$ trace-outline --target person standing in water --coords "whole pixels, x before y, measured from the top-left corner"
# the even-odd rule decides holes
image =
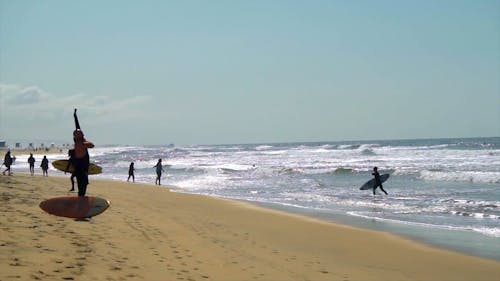
[[[380,174],[378,172],[378,167],[375,167],[374,166],[372,175],[373,175],[375,180],[375,184],[373,188],[373,195],[375,195],[375,191],[377,187],[381,187],[379,188],[387,195],[389,194],[383,189],[382,182],[380,178]]]
[[[90,160],[89,159],[88,149],[94,147],[93,143],[85,139],[83,131],[81,130],[77,115],[77,109],[74,110],[75,131],[73,132],[74,146],[74,157],[75,175],[77,179],[78,189],[78,196],[83,197],[86,193],[88,182],[88,169]]]
[[[156,169],[157,179],[156,177],[155,184],[161,185],[161,175],[164,170],[162,166],[162,161],[161,157],[158,161],[158,163],[154,166]]]
[[[131,176],[132,177],[134,184],[135,182],[135,178],[134,173],[135,169],[134,166],[134,162],[131,162],[130,166],[129,167],[129,175],[127,181],[128,183]]]
[[[30,172],[33,177],[34,174],[34,168],[35,162],[35,158],[34,158],[32,153],[30,153],[30,157],[28,158],[29,168]]]
[[[43,173],[44,176],[48,176],[49,161],[48,160],[46,156],[44,156],[41,162],[40,168],[41,166]]]

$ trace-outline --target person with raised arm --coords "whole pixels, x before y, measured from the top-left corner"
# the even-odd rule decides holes
[[[77,115],[77,109],[75,109],[74,112],[75,129],[73,133],[74,145],[74,160],[75,171],[74,173],[77,179],[78,191],[78,196],[83,197],[86,193],[88,182],[88,170],[90,161],[88,151],[88,149],[94,147],[93,143],[85,139],[84,134],[80,126]]]

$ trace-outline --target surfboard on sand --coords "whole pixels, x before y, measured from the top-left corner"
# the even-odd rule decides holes
[[[64,172],[65,171],[68,164],[69,160],[57,160],[52,162],[53,167],[56,168],[56,169]],[[102,173],[102,167],[99,166],[91,163],[89,166],[89,171],[88,169],[89,174],[98,174]],[[74,168],[72,164],[71,163],[67,171],[71,173],[74,172]]]
[[[374,178],[368,181],[360,187],[360,190],[372,190],[375,185],[375,180]],[[384,174],[380,176],[380,179],[382,183],[386,181],[390,176],[390,174]]]
[[[39,205],[41,209],[50,214],[58,216],[78,219],[89,218],[100,214],[106,210],[110,206],[110,202],[104,198],[89,196],[77,197],[79,196],[67,196],[63,197],[58,197],[49,199],[41,202]]]

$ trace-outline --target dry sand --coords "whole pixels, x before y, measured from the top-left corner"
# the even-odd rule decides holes
[[[77,221],[45,214],[37,205],[44,199],[66,195],[70,185],[69,179],[16,174],[12,176],[0,176],[0,280],[237,280],[468,280],[500,280],[500,262],[468,256],[427,246],[386,233],[353,228],[263,209],[239,202],[172,192],[163,187],[119,182],[91,180],[87,194],[108,198],[113,204],[106,212],[88,221]]]

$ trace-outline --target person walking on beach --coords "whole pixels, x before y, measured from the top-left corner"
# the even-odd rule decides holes
[[[4,160],[3,165],[5,165],[6,169],[4,170],[2,174],[5,175],[5,171],[6,173],[7,171],[9,176],[12,175],[11,170],[11,168],[10,168],[13,162],[11,155],[11,151],[9,150],[8,150],[4,157]]]
[[[375,184],[373,188],[373,195],[375,195],[375,191],[377,187],[381,187],[379,188],[387,195],[389,194],[383,189],[382,182],[380,178],[380,174],[378,172],[378,167],[375,167],[374,166],[372,175],[373,175],[375,180]]]
[[[134,166],[134,162],[131,162],[130,166],[129,167],[129,173],[128,171],[129,175],[127,181],[128,183],[130,178],[131,177],[132,177],[134,184],[135,182],[135,178],[134,173],[135,169]]]
[[[155,184],[161,185],[161,175],[164,170],[162,166],[162,161],[161,157],[158,161],[158,163],[154,166],[156,169],[157,179],[156,177]]]
[[[71,188],[69,191],[74,191],[74,179],[76,176],[74,170],[75,165],[74,160],[75,150],[73,149],[69,149],[68,152],[69,160],[68,158],[68,163],[65,169],[65,174],[69,171],[69,167],[72,166],[73,166],[73,170],[71,173],[70,179],[72,187]]]
[[[42,168],[43,174],[44,176],[48,176],[49,161],[48,160],[45,155],[43,159],[42,159],[40,167]]]
[[[87,187],[89,182],[88,179],[88,169],[90,161],[88,151],[88,149],[94,147],[93,143],[85,139],[83,131],[81,130],[77,115],[77,109],[75,109],[74,112],[75,129],[73,133],[74,145],[74,159],[75,175],[77,179],[78,189],[78,196],[81,197],[85,196]]]
[[[35,162],[35,158],[34,158],[32,153],[30,153],[30,157],[28,158],[29,168],[30,172],[33,177],[34,174],[34,168]]]

